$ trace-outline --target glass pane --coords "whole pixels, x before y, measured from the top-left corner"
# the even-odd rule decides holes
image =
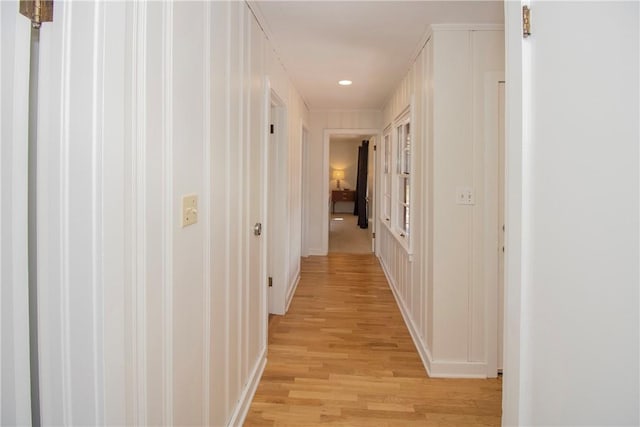
[[[403,172],[408,174],[410,171],[410,158],[411,146],[410,123],[406,123],[404,127],[404,166]]]
[[[391,154],[390,141],[390,136],[388,133],[386,136],[385,134],[384,149],[384,173],[388,173],[389,171],[389,163]]]
[[[408,206],[405,206],[404,209],[404,227],[405,233],[408,237],[409,233],[410,215],[410,210]]]
[[[405,177],[404,180],[403,192],[404,194],[403,200],[405,204],[409,204],[410,202],[410,191],[409,178]]]
[[[396,129],[397,135],[396,142],[397,146],[396,169],[396,173],[402,173],[403,169],[402,163],[403,155],[403,150],[404,148],[402,127],[401,126]]]

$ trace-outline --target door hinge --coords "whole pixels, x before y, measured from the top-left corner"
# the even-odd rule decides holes
[[[20,0],[19,7],[19,13],[31,20],[32,27],[37,29],[40,28],[43,22],[53,22],[53,0]]]
[[[375,239],[376,238],[376,234],[374,231],[372,234],[372,238]]]
[[[374,145],[373,148],[374,151],[377,151],[377,145]]]
[[[528,38],[531,34],[530,8],[528,6],[524,5],[523,4],[522,10],[522,14],[523,34],[523,38]]]
[[[268,287],[272,287],[273,285],[273,279],[272,277],[268,277]]]
[[[274,126],[272,123],[270,126],[270,134],[274,134],[275,133],[274,130]]]

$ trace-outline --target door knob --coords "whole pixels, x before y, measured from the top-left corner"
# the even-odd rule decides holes
[[[254,226],[254,235],[256,236],[260,236],[262,232],[262,224],[258,222]]]

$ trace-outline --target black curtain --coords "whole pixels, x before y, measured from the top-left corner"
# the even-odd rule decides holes
[[[358,215],[358,226],[365,229],[368,228],[368,217],[366,195],[367,197],[367,185],[368,163],[368,151],[369,141],[363,140],[358,152],[358,162],[356,186],[356,194],[354,208],[354,215]]]

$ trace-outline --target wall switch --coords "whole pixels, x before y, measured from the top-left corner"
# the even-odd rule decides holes
[[[456,187],[456,203],[460,205],[475,205],[475,199],[473,189],[470,187]]]
[[[197,195],[188,195],[182,197],[182,227],[194,224],[198,221],[198,199]]]

